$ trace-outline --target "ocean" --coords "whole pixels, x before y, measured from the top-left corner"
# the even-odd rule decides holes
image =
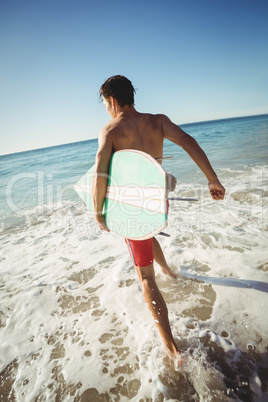
[[[185,363],[177,371],[173,368],[149,311],[143,300],[142,291],[123,239],[118,235],[99,231],[92,215],[73,190],[73,185],[93,165],[97,148],[97,139],[19,153],[0,156],[0,384],[0,393],[2,401],[158,401],[258,401],[268,400],[268,323],[266,309],[268,305],[268,256],[267,249],[268,227],[268,115],[262,115],[182,125],[183,129],[194,137],[205,151],[226,190],[224,201],[213,201],[208,192],[206,178],[183,150],[168,141],[164,142],[164,156],[174,156],[163,161],[163,167],[178,178],[174,196],[199,198],[195,203],[176,201],[170,201],[169,224],[166,230],[170,237],[157,236],[170,266],[178,275],[178,280],[163,275],[159,267],[155,265],[157,283],[166,301],[172,330],[175,339],[185,358]]]

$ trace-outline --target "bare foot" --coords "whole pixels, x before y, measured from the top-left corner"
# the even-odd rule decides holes
[[[185,356],[179,351],[174,352],[176,353],[171,353],[169,350],[168,353],[172,363],[172,371],[177,371],[182,367],[185,362]]]
[[[185,362],[185,357],[182,353],[178,351],[174,359],[174,366],[175,370],[178,370]]]
[[[165,267],[161,267],[163,273],[173,278],[173,279],[177,279],[178,275],[173,272],[169,267],[163,268]]]

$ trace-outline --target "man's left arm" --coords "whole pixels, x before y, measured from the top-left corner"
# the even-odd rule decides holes
[[[95,218],[101,230],[109,231],[109,229],[107,228],[104,215],[102,214],[103,206],[106,197],[108,178],[109,166],[113,148],[111,139],[110,138],[104,127],[101,132],[99,138],[99,147],[96,156],[96,162],[95,160],[96,167],[93,181],[92,186],[92,192],[94,207]]]
[[[170,121],[170,119],[163,115],[162,118],[162,125],[163,133],[164,137],[170,140],[176,144],[182,147],[189,155],[206,176],[208,180],[208,184],[210,193],[213,199],[220,200],[224,198],[225,193],[225,189],[221,184],[206,155],[195,139],[185,132],[179,127]]]

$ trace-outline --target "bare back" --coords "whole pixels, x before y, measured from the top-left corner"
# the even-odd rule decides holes
[[[155,115],[143,113],[139,113],[133,108],[132,112],[126,115],[120,116],[112,120],[106,127],[108,137],[111,139],[113,147],[113,152],[124,149],[136,149],[147,153],[154,157],[154,158],[161,157],[163,153],[163,139],[161,115]]]

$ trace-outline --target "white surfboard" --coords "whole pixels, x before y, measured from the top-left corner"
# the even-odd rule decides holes
[[[114,153],[111,159],[109,173],[107,193],[103,211],[105,218],[107,227],[113,232],[130,239],[143,240],[153,237],[164,229],[167,225],[167,175],[164,169],[153,157],[146,153],[135,150],[123,150]],[[94,210],[92,195],[92,182],[95,170],[94,165],[78,182],[74,187],[76,191],[92,212]]]

